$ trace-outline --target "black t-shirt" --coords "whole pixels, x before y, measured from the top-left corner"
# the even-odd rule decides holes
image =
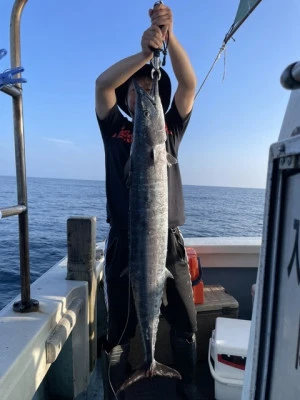
[[[107,222],[120,228],[124,229],[128,229],[129,189],[126,184],[126,177],[125,167],[130,155],[130,149],[132,141],[133,123],[125,117],[120,111],[117,105],[115,105],[104,120],[100,120],[98,116],[97,117],[103,140],[105,153],[106,181],[107,213]],[[183,193],[179,165],[178,161],[177,163],[168,168],[168,204],[169,226],[170,228],[183,225],[185,221]],[[178,160],[178,148],[188,124],[191,113],[183,120],[179,114],[174,99],[171,106],[165,117],[167,135],[166,148],[169,153]]]

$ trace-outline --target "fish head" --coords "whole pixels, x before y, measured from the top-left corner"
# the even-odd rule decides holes
[[[158,88],[158,80],[153,78],[150,94],[134,80],[134,85],[136,94],[135,103],[134,121],[135,131],[142,136],[140,139],[144,140],[149,144],[154,146],[165,142],[166,138],[165,121],[163,109]]]

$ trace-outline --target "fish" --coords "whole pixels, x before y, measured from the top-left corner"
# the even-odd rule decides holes
[[[172,277],[166,266],[168,231],[168,183],[167,168],[178,161],[166,152],[166,134],[164,114],[158,87],[158,79],[154,78],[150,93],[146,92],[135,80],[136,100],[134,118],[133,141],[131,147],[129,173],[129,266],[128,271],[142,340],[144,356],[144,362],[124,383],[119,390],[123,390],[140,379],[158,376],[181,379],[181,375],[176,370],[156,361],[154,357],[160,310],[166,279]]]

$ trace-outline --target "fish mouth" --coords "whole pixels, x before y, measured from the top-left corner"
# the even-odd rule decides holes
[[[156,109],[157,105],[156,99],[158,94],[159,97],[158,87],[158,84],[153,81],[150,93],[144,90],[144,88],[139,85],[135,79],[134,80],[134,84],[136,92],[140,97],[146,97]]]

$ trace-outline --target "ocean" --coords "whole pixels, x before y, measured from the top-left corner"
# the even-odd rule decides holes
[[[67,219],[72,216],[97,216],[97,241],[103,241],[108,231],[108,226],[106,222],[106,210],[105,183],[101,181],[58,179],[38,178],[27,178],[29,224],[30,258],[31,279],[32,282],[67,254],[67,235],[66,231]],[[261,236],[262,232],[265,189],[260,189],[200,186],[184,185],[184,193],[186,216],[186,223],[181,228],[184,237],[253,236]],[[20,293],[18,234],[18,216],[0,219],[0,309]],[[17,204],[16,177],[0,176],[0,208],[9,207]]]

